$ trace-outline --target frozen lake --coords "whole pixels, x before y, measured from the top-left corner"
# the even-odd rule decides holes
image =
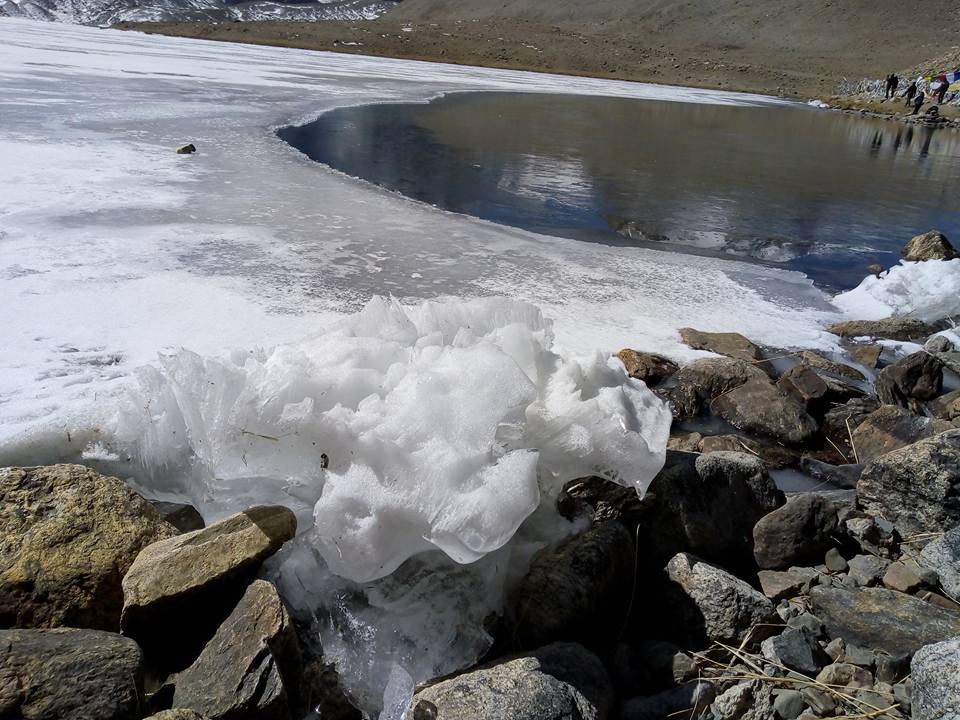
[[[905,240],[928,228],[939,228],[950,237],[960,236],[960,134],[813,109],[805,105],[752,107],[567,95],[468,93],[445,96],[428,104],[386,104],[339,109],[303,126],[282,129],[279,135],[316,161],[438,207],[537,232],[592,241],[748,259],[805,273],[821,287],[842,291],[859,285],[868,264],[895,265]]]

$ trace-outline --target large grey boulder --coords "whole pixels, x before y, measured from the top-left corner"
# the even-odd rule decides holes
[[[747,362],[762,360],[762,354],[759,348],[747,338],[739,333],[729,332],[714,333],[701,331],[691,328],[680,328],[679,333],[683,342],[693,349],[704,350]]]
[[[913,720],[951,720],[960,717],[960,636],[945,641],[925,646],[919,649],[914,656],[911,663],[911,670],[913,685],[911,700]]]
[[[537,647],[559,640],[575,640],[591,646],[605,641],[618,631],[629,597],[634,565],[634,542],[630,532],[619,522],[603,522],[555,548],[543,551],[535,557],[519,589],[516,604],[516,635],[524,647]]]
[[[80,465],[57,465],[37,467],[0,469],[0,627],[50,627],[67,626],[118,631],[123,603],[121,580],[142,548],[156,541],[177,535],[177,530],[163,521],[153,507],[118,478],[108,477]]]
[[[927,544],[920,553],[920,562],[938,575],[940,583],[946,593],[953,598],[960,598],[960,526],[957,526]]]
[[[887,319],[877,320],[861,320],[840,322],[828,327],[828,331],[841,337],[859,337],[864,336],[885,338],[904,341],[915,340],[927,337],[937,332],[938,328],[913,318],[893,317]]]
[[[889,452],[905,447],[926,438],[954,428],[950,423],[917,415],[895,405],[884,405],[865,418],[852,432],[852,440],[858,462],[865,464]]]
[[[627,372],[632,378],[640,380],[651,387],[655,386],[678,371],[678,365],[664,356],[648,352],[644,352],[628,349],[623,349],[616,356],[624,365]]]
[[[710,406],[712,402],[723,394],[751,380],[761,380],[769,382],[767,374],[756,365],[740,360],[729,358],[703,358],[683,367],[673,376],[674,386],[664,393],[673,405],[675,414],[679,417],[696,417],[702,413],[704,406]]]
[[[760,519],[753,529],[754,555],[758,566],[763,569],[774,570],[801,564],[806,560],[820,556],[830,547],[832,534],[836,530],[838,521],[836,506],[819,494],[809,493],[790,497],[784,505]]]
[[[259,506],[236,514],[206,528],[155,543],[141,551],[123,580],[124,602],[121,622],[124,633],[137,640],[150,658],[169,668],[179,669],[196,655],[237,602],[265,559],[274,553],[296,533],[296,519],[292,511],[282,506]]]
[[[556,643],[527,654],[497,662],[436,683],[421,690],[414,696],[408,717],[435,717],[439,720],[544,720],[548,718],[578,718],[584,720],[601,720],[609,715],[613,701],[613,689],[603,665],[595,655],[576,644]]]
[[[842,638],[847,642],[861,647],[881,650],[892,656],[910,655],[924,645],[960,635],[960,613],[941,608],[909,595],[894,591],[878,588],[852,590],[824,586],[812,588],[810,594],[813,612],[823,621],[830,638]]]
[[[875,383],[875,390],[881,402],[890,405],[897,405],[918,411],[922,409],[922,405],[919,401],[934,399],[941,394],[943,382],[943,364],[936,356],[925,351],[920,351],[900,359],[880,371]]]
[[[296,635],[287,611],[274,586],[267,581],[257,580],[251,584],[236,607],[203,650],[195,662],[177,677],[173,707],[194,709],[211,720],[241,720],[252,716],[260,720],[287,720],[301,715],[298,684],[301,661]]]
[[[0,718],[20,720],[140,720],[143,697],[142,653],[134,641],[116,634],[94,630],[58,629],[15,629],[0,631]]]
[[[769,436],[788,445],[802,445],[812,439],[818,430],[817,423],[799,402],[782,391],[766,379],[756,379],[747,382],[715,399],[712,406],[716,413],[738,428],[746,432]]]
[[[930,532],[941,532],[960,524],[960,430],[952,430],[881,456],[865,467],[857,486],[858,501],[867,513],[881,516],[894,523],[903,535]]]
[[[704,645],[714,640],[738,645],[747,638],[762,639],[763,631],[754,631],[755,627],[776,622],[777,618],[773,604],[767,598],[744,581],[719,568],[686,553],[678,553],[665,567],[669,579],[664,610],[678,635],[692,645]]]
[[[932,230],[926,233],[916,236],[909,241],[901,251],[902,259],[908,261],[951,260],[959,256],[957,252],[943,233],[937,230]]]

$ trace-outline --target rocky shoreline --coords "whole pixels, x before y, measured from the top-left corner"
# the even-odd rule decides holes
[[[477,667],[419,685],[405,715],[416,720],[543,719],[780,718],[952,718],[960,711],[960,392],[946,389],[960,376],[960,352],[940,326],[904,318],[838,324],[829,329],[844,342],[845,356],[760,347],[739,334],[680,330],[686,345],[715,354],[681,367],[664,356],[626,349],[617,354],[629,373],[671,404],[675,421],[665,465],[642,500],[632,490],[594,476],[569,482],[557,502],[557,513],[588,529],[535,556],[503,615],[490,625],[495,645]],[[297,534],[297,518],[284,506],[254,507],[206,526],[195,508],[145,500],[121,481],[76,464],[0,469],[0,718],[206,720],[362,717],[341,691],[311,628],[315,619],[294,613],[273,583],[269,558]],[[903,258],[916,262],[953,259],[957,254],[943,235],[929,233],[910,241]],[[900,356],[887,340],[922,343],[924,349]],[[777,485],[800,476],[810,485],[787,493]]]

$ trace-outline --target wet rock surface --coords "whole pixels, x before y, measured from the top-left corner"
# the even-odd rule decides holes
[[[868,320],[848,321],[837,323],[829,327],[828,331],[841,337],[860,337],[865,336],[904,341],[915,340],[925,338],[937,332],[938,328],[934,326],[916,319],[895,317],[881,320]]]
[[[762,359],[762,354],[759,348],[744,336],[738,333],[724,332],[714,333],[701,331],[691,328],[682,328],[678,331],[684,343],[693,349],[709,351],[721,355],[748,362],[754,362]]]
[[[916,236],[910,240],[900,253],[904,261],[951,260],[959,256],[945,234],[937,230],[932,230],[926,233]]]
[[[678,365],[664,356],[653,353],[624,349],[616,355],[623,363],[627,372],[632,378],[640,380],[652,387],[674,374],[678,369]]]

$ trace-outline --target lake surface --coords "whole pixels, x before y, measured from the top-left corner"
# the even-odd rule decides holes
[[[725,255],[806,272],[820,287],[836,291],[858,285],[870,263],[896,264],[900,249],[913,235],[934,228],[960,238],[960,133],[816,110],[808,107],[744,107],[596,97],[506,93],[451,93],[427,104],[380,104],[337,109],[306,125],[281,129],[278,135],[316,161],[437,207],[529,230],[590,241],[662,248],[700,254]]]

